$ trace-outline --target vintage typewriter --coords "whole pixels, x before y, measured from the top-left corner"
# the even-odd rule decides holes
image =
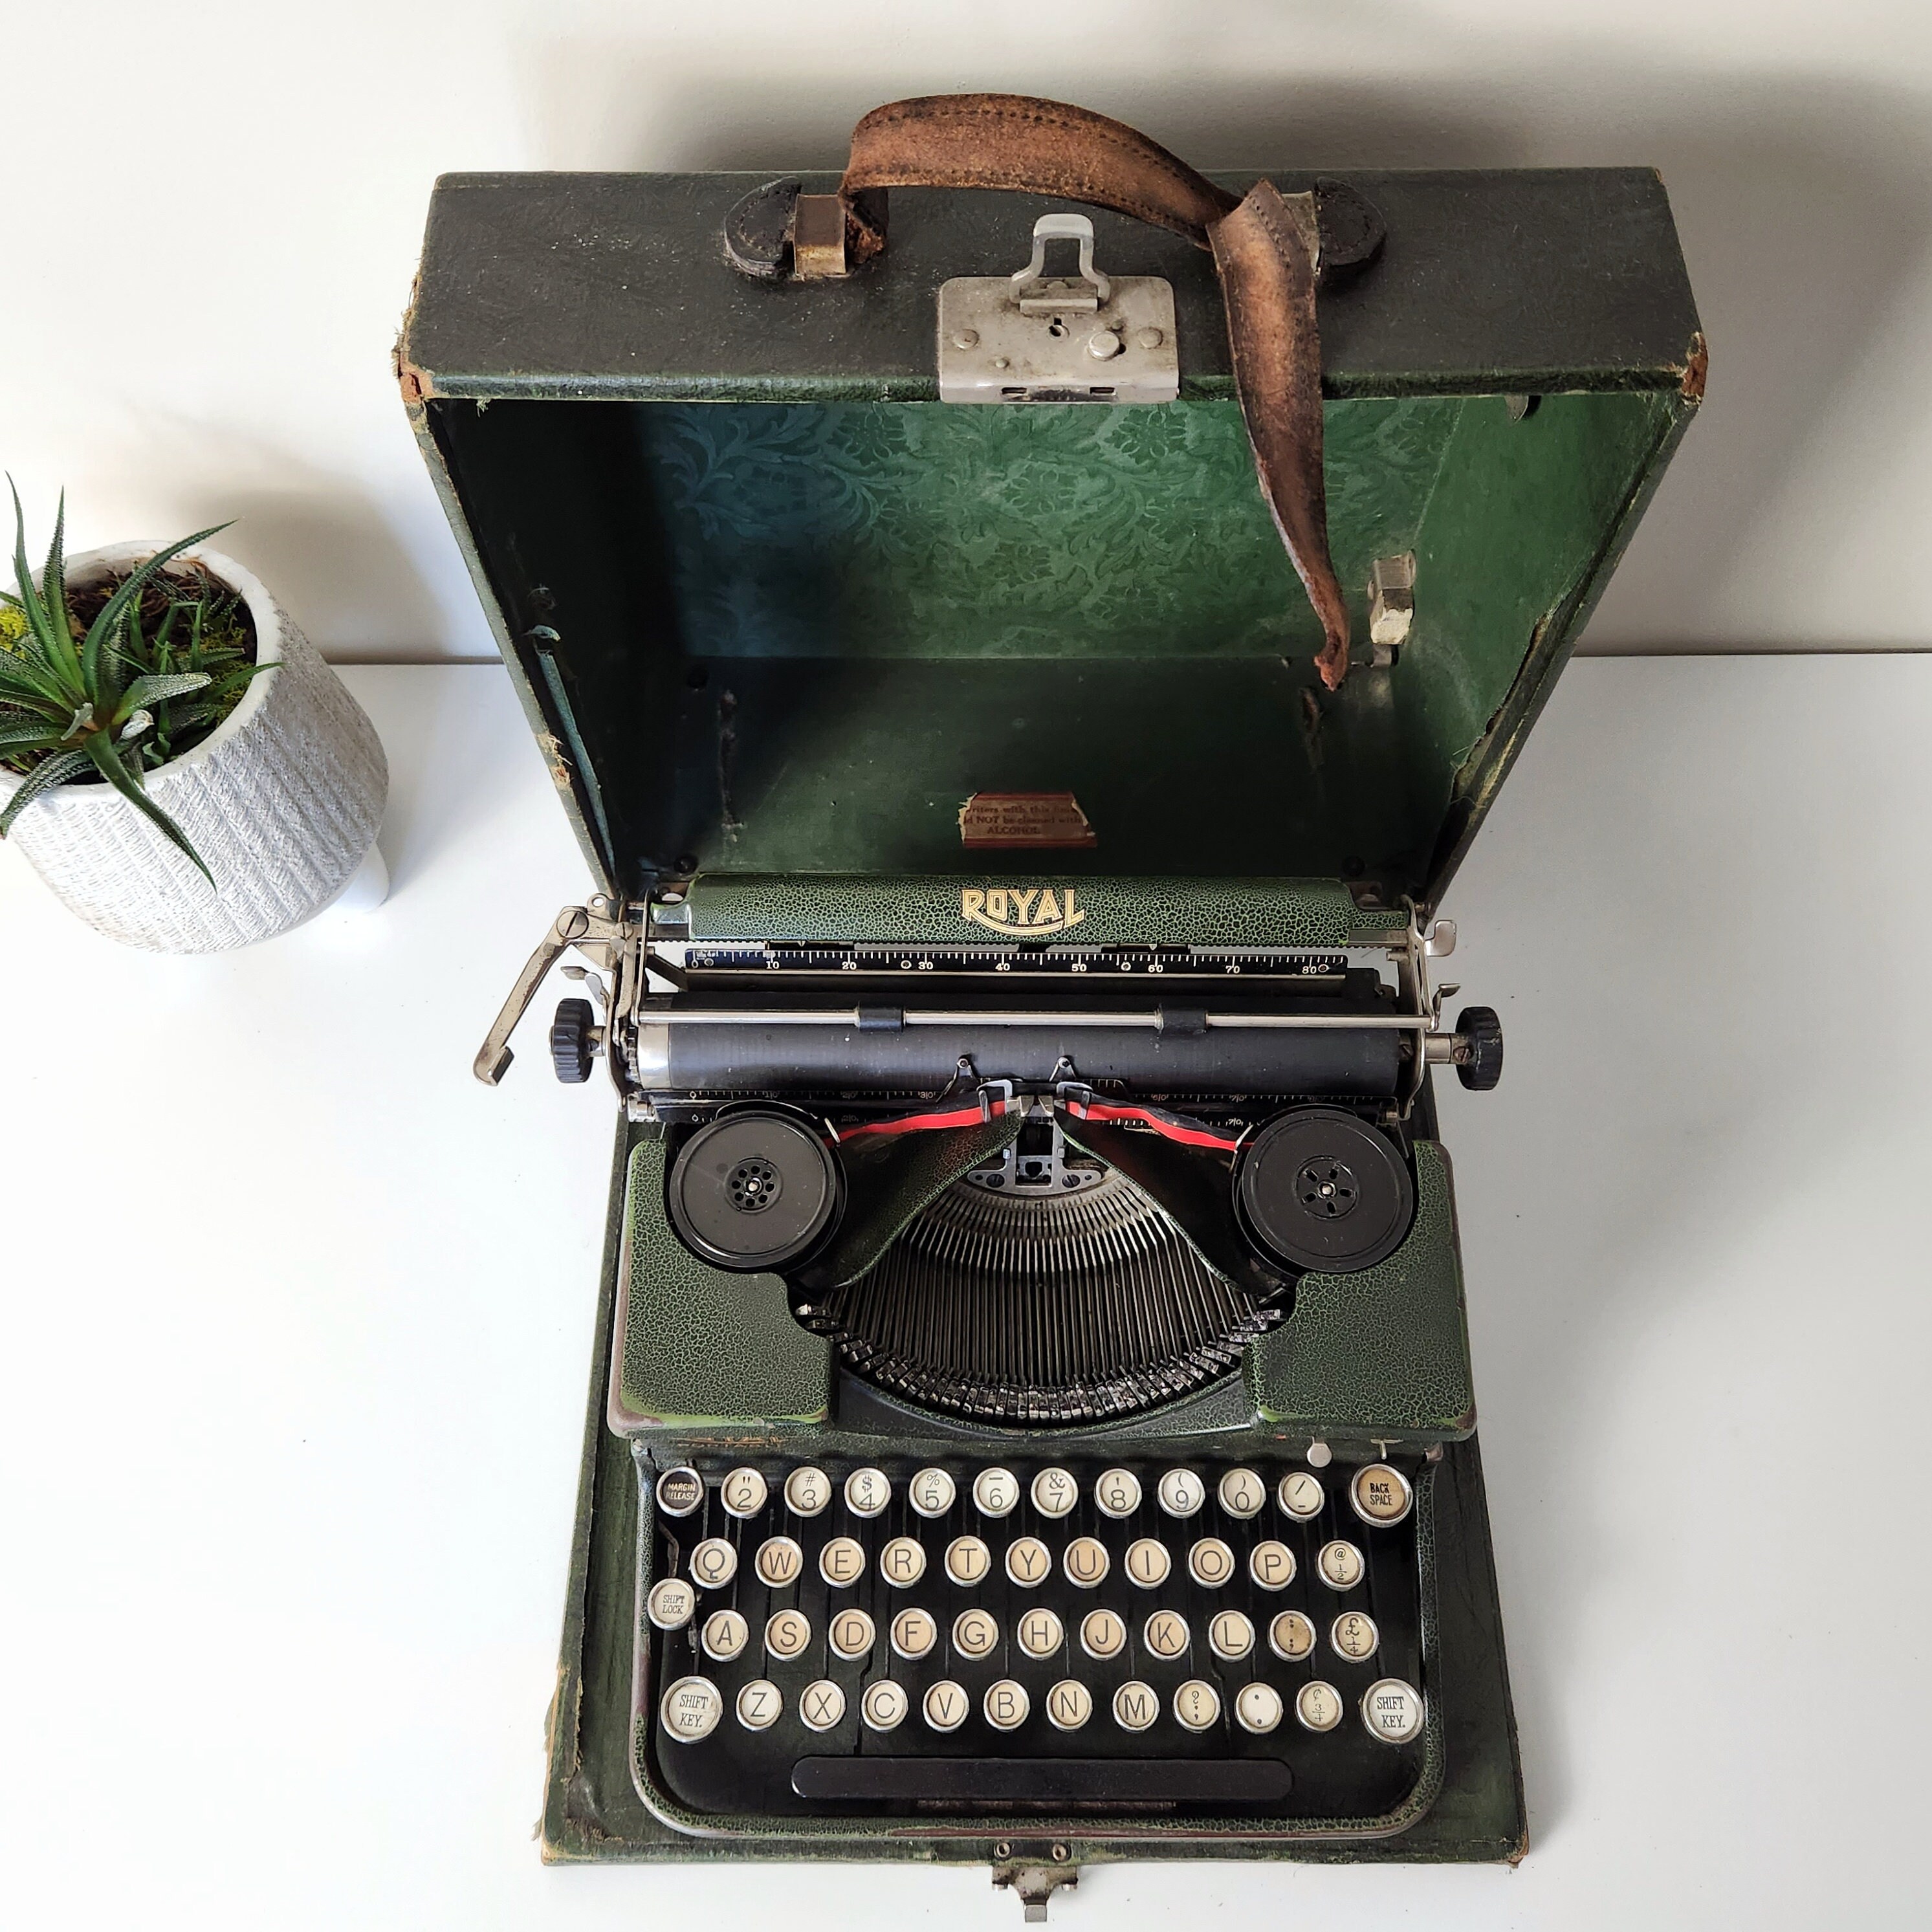
[[[530,960],[476,1064],[500,1079],[513,1028],[556,966],[575,976],[549,1035],[560,1079],[607,1070],[622,1101],[598,1357],[551,1751],[545,1847],[556,1858],[836,1856],[985,1861],[1036,1913],[1085,1864],[1128,1856],[1514,1858],[1526,1844],[1522,1799],[1480,1471],[1450,1173],[1432,1082],[1494,1087],[1503,1059],[1498,1017],[1436,982],[1455,933],[1434,910],[1701,392],[1702,348],[1661,188],[1642,170],[1208,180],[1118,124],[1051,104],[980,95],[899,104],[862,122],[842,182],[692,176],[452,177],[440,184],[400,366],[406,398],[602,892],[564,911]]]

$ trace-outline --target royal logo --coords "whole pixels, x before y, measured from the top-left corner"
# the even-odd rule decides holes
[[[962,919],[1005,936],[1036,938],[1064,931],[1083,922],[1087,913],[1076,904],[1075,887],[1020,887],[962,888],[960,908]]]

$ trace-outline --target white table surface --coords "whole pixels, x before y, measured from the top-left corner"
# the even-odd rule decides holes
[[[503,1089],[474,1083],[470,1059],[529,947],[586,876],[498,668],[352,671],[391,754],[390,903],[235,957],[184,962],[123,952],[72,923],[14,853],[0,847],[0,1918],[22,1928],[814,1928],[889,1922],[1017,1928],[1018,1909],[977,1870],[542,1868],[532,1839],[572,1514],[614,1112],[605,1088],[560,1088],[535,1028]],[[1454,976],[1504,1017],[1508,1071],[1493,1096],[1447,1090],[1490,1492],[1531,1811],[1532,1851],[1520,1870],[1180,1866],[1102,1869],[1052,1907],[1058,1924],[1607,1928],[1924,1924],[1928,1700],[1928,1113],[1932,658],[1582,661],[1571,669],[1444,908],[1462,926]]]

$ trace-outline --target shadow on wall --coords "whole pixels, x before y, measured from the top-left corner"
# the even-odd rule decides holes
[[[1454,27],[1402,5],[1383,5],[1363,27],[1391,52],[1377,84],[1311,75],[1288,44],[1299,28],[1244,21],[1238,70],[1213,26],[1124,36],[1117,61],[982,62],[922,73],[842,44],[836,69],[804,67],[782,86],[719,59],[709,65],[634,42],[576,39],[532,45],[524,62],[535,164],[574,168],[837,168],[857,116],[904,92],[1010,87],[1079,101],[1138,125],[1198,166],[1443,166],[1653,164],[1668,184],[1713,357],[1709,397],[1592,626],[1593,650],[1784,641],[1861,641],[1861,614],[1791,616],[1787,592],[1862,513],[1857,499],[1830,496],[1813,479],[1805,542],[1767,563],[1750,542],[1831,424],[1883,451],[1888,400],[1860,380],[1859,361],[1916,274],[1932,228],[1932,128],[1917,96],[1846,80],[1699,76],[1556,32],[1531,42]],[[1175,80],[1148,80],[1164,59]]]

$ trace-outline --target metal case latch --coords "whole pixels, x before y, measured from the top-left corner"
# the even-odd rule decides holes
[[[945,282],[939,290],[938,370],[941,400],[960,403],[1081,402],[1160,403],[1178,398],[1179,374],[1172,288],[1163,278],[1107,276],[1094,266],[1093,224],[1082,214],[1058,213],[1042,216],[1034,224],[1031,257],[1028,266],[1011,277],[956,278]],[[1047,244],[1057,240],[1078,244],[1078,269],[1072,277],[1046,274]]]

